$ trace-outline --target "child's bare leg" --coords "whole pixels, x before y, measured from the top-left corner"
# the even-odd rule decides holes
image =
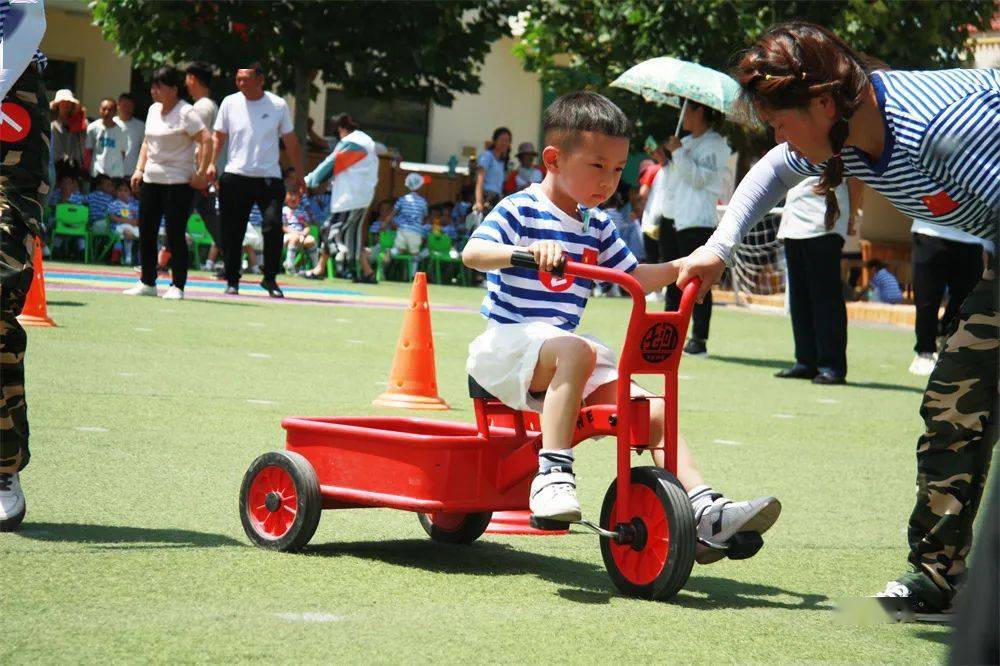
[[[543,441],[542,450],[563,450],[571,448],[571,440],[586,384],[596,365],[596,355],[592,347],[582,338],[567,336],[548,340],[542,346],[529,390],[534,393],[545,392],[541,422]]]
[[[550,339],[542,345],[529,390],[533,393],[545,391],[541,417],[542,449],[539,453],[539,472],[532,483],[529,503],[532,514],[537,518],[561,521],[579,521],[582,515],[576,495],[573,471],[572,436],[582,400],[583,390],[596,365],[596,352],[587,341],[577,337],[566,336]]]

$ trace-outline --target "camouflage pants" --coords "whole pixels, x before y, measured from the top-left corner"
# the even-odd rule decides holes
[[[917,501],[909,521],[908,538],[911,551],[908,559],[915,571],[902,580],[941,598],[946,606],[966,573],[966,558],[971,547],[973,522],[981,500],[997,436],[998,402],[998,367],[1000,363],[1000,312],[995,257],[984,276],[962,305],[957,327],[950,336],[929,379],[920,410],[927,429],[917,444]]]
[[[29,460],[27,411],[24,386],[24,358],[27,334],[16,319],[22,308],[33,277],[32,263],[35,237],[41,235],[43,208],[48,195],[49,135],[50,122],[46,92],[39,72],[34,64],[30,64],[3,101],[3,112],[18,126],[8,125],[5,130],[17,130],[0,137],[0,473],[22,470]]]

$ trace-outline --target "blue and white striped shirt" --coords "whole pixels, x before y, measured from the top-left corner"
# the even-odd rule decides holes
[[[874,163],[863,152],[848,146],[842,152],[846,175],[856,176],[886,197],[895,207],[906,215],[946,226],[953,226],[980,237],[990,237],[1000,220],[1000,70],[955,69],[940,71],[881,71],[872,73],[871,80],[886,127],[884,152]],[[787,150],[784,158],[789,168],[802,175],[820,175],[824,169]]]
[[[89,219],[91,223],[105,219],[109,211],[111,204],[115,201],[115,197],[105,192],[98,190],[94,190],[88,196]]]
[[[396,213],[395,222],[399,231],[409,231],[424,234],[424,220],[428,214],[428,206],[426,200],[416,192],[410,192],[397,200],[394,209]]]
[[[585,223],[566,214],[548,199],[536,183],[524,190],[506,197],[490,212],[472,234],[472,238],[508,245],[527,247],[540,240],[553,240],[561,244],[567,254],[577,261],[583,259],[605,267],[630,272],[636,267],[637,261],[618,235],[613,222],[600,209],[580,210]],[[563,281],[531,269],[511,267],[488,272],[488,289],[480,312],[492,322],[503,323],[544,322],[572,332],[578,325],[592,287],[592,281],[580,278]]]
[[[262,214],[257,204],[254,203],[248,215],[248,224],[257,227],[262,227]]]
[[[882,268],[875,273],[870,280],[870,285],[874,292],[876,301],[889,304],[898,304],[902,302],[903,295],[898,282],[894,276],[886,269]]]

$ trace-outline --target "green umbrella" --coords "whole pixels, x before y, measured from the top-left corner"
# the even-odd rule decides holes
[[[648,101],[683,109],[678,124],[678,133],[688,99],[728,115],[732,114],[733,106],[740,89],[736,81],[725,74],[704,66],[670,57],[656,57],[634,66],[618,77],[611,85],[639,94]]]

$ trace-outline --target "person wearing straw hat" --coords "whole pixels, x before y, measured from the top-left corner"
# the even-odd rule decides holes
[[[75,118],[82,112],[81,104],[70,89],[59,89],[50,104],[50,109],[58,115],[51,122],[50,132],[51,136],[50,148],[52,155],[52,160],[57,166],[57,170],[60,176],[68,172],[72,175],[77,176],[83,165],[83,146],[82,133],[74,131]]]
[[[16,530],[26,514],[26,502],[20,483],[20,473],[29,462],[29,428],[24,384],[25,376],[24,360],[27,342],[25,331],[17,320],[34,277],[33,262],[36,238],[42,234],[41,222],[45,203],[49,193],[49,112],[46,106],[47,95],[41,74],[46,62],[45,56],[37,49],[47,26],[42,1],[12,3],[0,0],[0,99],[4,103],[0,109],[0,162],[3,166],[3,177],[0,181],[0,351],[0,454],[0,532]]]
[[[518,168],[509,174],[504,189],[506,194],[511,194],[522,190],[534,183],[540,183],[543,179],[543,172],[533,165],[538,155],[532,142],[522,142],[518,147],[516,155],[519,162]]]

